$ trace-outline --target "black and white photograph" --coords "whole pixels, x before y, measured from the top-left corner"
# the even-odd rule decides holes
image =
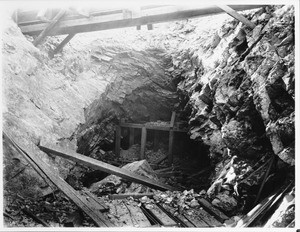
[[[254,227],[256,231],[277,228],[295,232],[300,226],[298,210],[297,165],[295,153],[299,148],[298,134],[299,96],[299,0],[275,1],[155,1],[1,1],[1,86],[2,92],[1,191],[1,231],[21,229],[67,231],[109,230],[113,228],[120,231],[200,231],[210,229],[214,231],[227,231]]]

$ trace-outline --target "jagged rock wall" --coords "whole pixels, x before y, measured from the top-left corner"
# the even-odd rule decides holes
[[[190,123],[191,127],[191,138],[201,140],[211,147],[211,155],[219,156],[223,154],[225,148],[229,148],[233,154],[250,158],[260,156],[270,149],[287,163],[294,165],[292,152],[294,137],[294,30],[294,11],[292,6],[278,6],[274,7],[268,7],[255,13],[245,15],[257,25],[254,30],[250,30],[235,20],[230,23],[224,24],[220,29],[215,31],[215,35],[209,43],[196,47],[194,42],[190,47],[186,47],[173,55],[173,67],[169,70],[179,82],[178,87],[179,91],[188,96],[189,100],[185,108],[192,107]]]
[[[267,168],[261,169],[254,180],[250,180],[239,186],[241,180],[252,172],[255,164],[262,157],[274,154],[278,156],[282,162],[281,167],[286,167],[295,165],[294,144],[295,140],[294,89],[294,6],[268,6],[260,10],[250,12],[244,15],[258,26],[251,30],[235,20],[225,24],[214,32],[211,40],[203,43],[191,39],[189,46],[179,47],[178,53],[173,52],[173,67],[168,69],[178,83],[178,88],[183,100],[178,109],[183,113],[190,112],[190,135],[192,139],[202,141],[209,146],[212,163],[216,163],[216,171],[211,175],[212,184],[207,193],[213,204],[230,214],[237,211],[249,210],[255,200],[259,185]],[[293,172],[293,168],[283,168],[274,180],[278,184],[282,184],[287,173]]]
[[[173,107],[178,100],[176,93],[176,87],[172,82],[171,76],[165,70],[170,66],[170,60],[163,50],[157,49],[148,49],[142,52],[133,50],[121,50],[121,49],[111,57],[109,72],[117,75],[114,81],[107,87],[105,92],[97,99],[85,110],[86,122],[79,130],[78,137],[78,149],[80,153],[89,154],[95,151],[96,147],[100,148],[106,140],[114,140],[114,130],[113,125],[118,123],[121,119],[134,122],[161,120],[169,121]],[[94,49],[93,54],[98,53]]]

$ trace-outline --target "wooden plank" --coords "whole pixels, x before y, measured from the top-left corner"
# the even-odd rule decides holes
[[[57,46],[51,54],[52,57],[63,49],[63,47],[77,34],[73,33],[71,34],[70,34]]]
[[[221,227],[223,226],[221,222],[216,219],[211,215],[209,213],[202,209],[197,209],[199,210],[195,210],[196,214],[211,227]]]
[[[250,225],[256,218],[263,214],[266,209],[269,209],[270,206],[275,204],[291,186],[292,182],[290,182],[287,186],[280,188],[274,191],[275,192],[268,197],[267,197],[257,205],[249,212],[240,219],[237,223],[236,227],[239,228],[246,227]]]
[[[33,42],[34,46],[36,46],[41,43],[44,38],[49,35],[52,30],[53,32],[53,30],[60,20],[64,15],[66,11],[66,10],[61,9],[59,12],[49,24],[39,35]]]
[[[185,227],[195,227],[195,225],[193,224],[186,218],[181,214],[176,214],[176,215],[175,217],[176,209],[167,204],[163,204],[162,207],[164,208],[172,214],[173,216],[174,217],[179,219],[179,223]]]
[[[150,221],[147,218],[143,212],[140,207],[139,207],[137,202],[131,201],[130,204],[126,204],[127,208],[128,209],[131,216],[138,225],[141,228],[146,227],[150,227],[151,225]]]
[[[159,131],[155,130],[154,133],[154,140],[153,145],[154,143],[153,148],[153,150],[156,151],[158,151],[160,138],[159,139],[160,135]]]
[[[223,223],[224,223],[224,221],[229,219],[229,217],[222,212],[220,210],[215,207],[209,202],[203,198],[199,198],[201,199],[198,199],[198,201],[205,210],[211,214],[218,220]]]
[[[127,123],[121,122],[120,125],[121,127],[136,128],[141,128],[145,125],[143,124],[131,123]]]
[[[172,129],[169,133],[169,141],[168,156],[168,160],[169,164],[172,164],[173,162],[173,148],[174,136],[174,132]]]
[[[177,226],[177,223],[165,213],[155,204],[147,204],[148,207],[146,207],[158,220],[159,218],[159,220],[163,226],[169,226],[167,227]]]
[[[27,153],[17,144],[11,139],[6,135],[8,134],[4,132],[4,134],[5,138],[9,140],[14,146],[17,150],[21,154],[31,159],[36,165],[47,177],[53,184],[57,187],[68,197],[94,221],[97,226],[104,227],[108,226],[112,226],[114,225],[99,212],[96,213],[96,212],[92,210],[92,207],[89,202],[88,202],[78,195],[81,195],[73,189],[69,184],[60,177],[54,173],[52,169],[34,153]]]
[[[195,215],[193,211],[189,210],[188,210],[182,214],[184,217],[188,219],[191,223],[195,225],[195,227],[203,228],[208,227],[210,226],[204,221],[196,215]]]
[[[137,199],[146,196],[150,198],[152,198],[154,194],[152,193],[125,193],[123,194],[113,194],[109,196],[111,200],[112,199],[124,199],[130,197]]]
[[[134,145],[135,131],[135,129],[133,128],[129,128],[129,146],[132,147],[130,146]]]
[[[85,165],[92,168],[96,170],[100,170],[110,174],[116,175],[125,179],[138,183],[143,184],[152,188],[158,189],[161,190],[174,190],[176,189],[172,187],[158,182],[142,176],[136,174],[127,170],[122,169],[114,166],[95,159],[85,156],[79,154],[73,151],[72,151],[65,149],[60,148],[52,145],[48,145],[40,144],[39,147],[43,152],[54,154],[52,155],[57,155],[64,158],[78,162],[82,165]]]
[[[141,145],[140,158],[141,160],[145,158],[145,151],[147,136],[147,131],[146,127],[144,127],[142,128],[141,141]]]
[[[121,139],[121,127],[118,125],[116,125],[115,128],[116,133],[115,144],[115,153],[118,158],[120,155]]]
[[[218,5],[218,7],[225,11],[228,14],[234,18],[238,20],[244,24],[252,29],[253,29],[257,26],[252,22],[250,21],[242,15],[238,13],[233,9],[230,7],[226,5]]]
[[[87,32],[119,28],[128,27],[158,23],[197,17],[205,16],[215,14],[223,13],[223,10],[217,7],[213,6],[202,6],[198,7],[192,6],[165,6],[160,8],[146,9],[142,10],[142,16],[134,17],[131,19],[123,19],[123,15],[122,11],[119,13],[107,14],[109,15],[94,16],[90,18],[73,19],[69,20],[62,21],[58,30],[49,34],[52,35],[56,35]],[[40,24],[31,25],[23,26],[20,25],[22,32],[29,35],[34,35],[38,34],[45,28],[47,24],[40,23]],[[232,5],[231,7],[235,10],[242,10],[259,8],[265,5]]]

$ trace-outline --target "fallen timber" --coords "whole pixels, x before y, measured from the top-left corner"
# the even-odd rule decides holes
[[[15,142],[11,138],[4,130],[3,136],[9,143],[12,146],[26,159],[43,179],[46,178],[49,180],[58,188],[72,201],[93,220],[96,226],[103,227],[113,227],[114,225],[106,218],[104,216],[100,211],[95,211],[94,206],[76,191],[65,181],[60,177],[56,175],[49,165],[48,165],[39,157],[33,152],[32,153],[28,153],[23,149]]]
[[[136,174],[127,170],[122,169],[114,166],[92,158],[84,156],[73,151],[68,150],[60,148],[55,146],[47,145],[40,144],[39,147],[42,151],[68,159],[79,163],[83,165],[85,165],[96,170],[99,170],[107,173],[112,174],[131,181],[148,186],[149,187],[160,190],[170,190],[172,191],[176,189],[172,187],[167,185]]]

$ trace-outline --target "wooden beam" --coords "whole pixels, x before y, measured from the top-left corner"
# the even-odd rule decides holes
[[[60,10],[58,14],[54,17],[53,21],[49,23],[45,29],[44,27],[44,29],[34,41],[33,43],[35,47],[36,46],[42,42],[45,37],[49,35],[53,30],[60,20],[64,15],[66,11],[67,10]]]
[[[224,221],[229,219],[229,217],[222,212],[216,208],[209,202],[203,198],[199,198],[201,199],[198,199],[198,201],[205,210],[211,214],[218,220],[223,223]]]
[[[169,143],[168,156],[168,160],[169,164],[172,164],[173,162],[173,144],[174,136],[174,132],[172,129],[169,133]]]
[[[257,26],[252,22],[250,21],[242,15],[238,13],[233,9],[230,7],[226,5],[217,5],[219,8],[223,10],[228,14],[234,18],[238,20],[244,24],[252,29],[253,29]]]
[[[176,114],[177,113],[173,111],[172,114],[170,123],[170,127],[173,128],[175,123]]]
[[[137,193],[133,192],[133,193],[116,194],[113,194],[109,196],[109,198],[114,200],[117,199],[124,199],[130,197],[137,199],[146,196],[150,198],[153,198],[154,193]]]
[[[120,156],[121,140],[121,127],[118,125],[116,125],[115,128],[116,133],[115,137],[116,135],[115,140],[115,153],[118,158]]]
[[[64,20],[61,22],[58,30],[50,32],[49,36],[50,35],[56,35],[86,32],[104,30],[128,27],[151,24],[171,21],[176,20],[181,20],[189,18],[204,16],[215,14],[223,13],[223,10],[219,8],[214,6],[210,6],[202,7],[197,8],[193,6],[166,6],[149,9],[142,10],[142,16],[138,17],[132,17],[132,19],[123,19],[123,14],[121,10],[120,13],[114,13],[105,15],[95,16],[90,18],[72,19]],[[21,29],[24,34],[32,35],[36,35],[38,34],[47,27],[47,24],[41,23],[37,23],[39,24],[25,25],[26,26],[19,25]],[[259,8],[265,5],[234,5],[230,6],[235,10],[243,10]]]
[[[133,128],[129,128],[129,146],[132,147],[130,146],[134,145],[135,131],[135,129]]]
[[[145,126],[147,130],[148,129],[153,130],[170,131],[170,126],[159,126],[146,124],[130,123],[120,123],[121,128],[122,127],[135,128],[141,128]],[[184,133],[188,132],[188,129],[180,129],[175,127],[174,126],[173,131],[178,132],[186,132]]]
[[[174,188],[165,184],[163,184],[145,177],[136,174],[127,170],[122,169],[106,163],[77,153],[76,152],[65,149],[60,148],[55,146],[40,144],[39,147],[42,151],[68,159],[80,163],[81,165],[85,165],[96,170],[100,170],[107,173],[115,175],[128,180],[131,181],[138,183],[143,184],[152,188],[162,190],[174,190]]]
[[[55,49],[52,53],[51,51],[51,57],[52,57],[63,49],[63,47],[76,35],[74,32],[73,34],[69,34]]]
[[[38,155],[33,152],[29,154],[10,138],[5,131],[3,134],[5,138],[10,142],[19,153],[27,159],[31,159],[35,164],[34,168],[38,168],[39,169],[38,173],[43,172],[46,177],[56,186],[69,198],[81,209],[89,216],[90,216],[97,226],[103,227],[110,226],[115,226],[99,212],[95,212],[91,209],[94,207],[90,205],[90,203],[80,196],[80,194],[73,189],[69,184],[51,170],[51,167],[44,162]]]
[[[141,160],[145,158],[145,151],[147,136],[147,130],[145,126],[142,128],[141,141],[141,147],[140,158]]]
[[[169,141],[168,158],[169,165],[170,164],[174,163],[173,162],[173,148],[174,132],[173,127],[174,127],[176,115],[176,112],[173,111],[172,114],[170,124]]]

